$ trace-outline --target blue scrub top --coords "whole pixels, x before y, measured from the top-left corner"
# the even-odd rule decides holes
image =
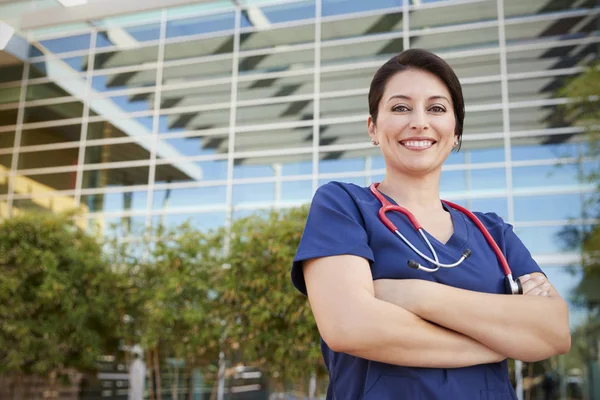
[[[363,257],[370,263],[373,279],[424,279],[463,289],[500,294],[504,293],[504,273],[494,253],[478,229],[467,216],[453,209],[449,209],[454,227],[454,233],[445,245],[426,233],[442,263],[454,263],[468,247],[472,252],[471,256],[458,267],[450,269],[442,269],[434,273],[415,270],[407,266],[408,259],[414,259],[426,266],[431,266],[416,254],[380,221],[378,214],[381,205],[368,188],[346,183],[331,182],[318,189],[313,199],[307,221],[291,272],[293,285],[306,296],[306,289],[302,268],[302,261],[314,258],[347,254]],[[405,367],[371,361],[343,353],[333,352],[321,338],[321,348],[330,379],[327,395],[328,400],[340,400],[457,399],[513,400],[517,398],[511,385],[508,373],[507,360],[497,363],[450,369]],[[506,257],[515,278],[529,273],[542,271],[510,226],[494,213],[475,213],[488,230]],[[397,212],[389,212],[388,216],[408,240],[427,256],[430,252],[425,243],[405,216]],[[392,204],[396,204],[392,199],[386,196]]]

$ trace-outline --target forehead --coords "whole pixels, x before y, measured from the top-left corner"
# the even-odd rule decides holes
[[[437,76],[427,71],[419,70],[406,70],[395,74],[387,81],[384,92],[384,102],[389,96],[396,95],[406,95],[413,98],[422,97],[428,98],[432,96],[445,96],[450,99],[451,95],[445,83]]]

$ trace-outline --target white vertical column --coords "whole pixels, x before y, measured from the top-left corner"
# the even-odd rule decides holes
[[[234,161],[237,112],[237,97],[238,87],[239,65],[240,38],[241,20],[241,7],[237,1],[236,4],[235,13],[233,51],[232,58],[232,75],[230,95],[230,104],[229,127],[228,137],[227,176],[226,199],[226,215],[225,226],[227,230],[231,226],[233,215],[233,198],[232,200],[233,191]],[[224,246],[228,247],[227,242]]]
[[[89,122],[90,97],[92,86],[96,47],[97,35],[97,29],[93,29],[91,36],[90,49],[87,60],[88,65],[87,66],[85,87],[83,97],[83,111],[79,143],[79,149],[77,165],[74,200],[75,206],[76,209],[80,206],[82,185],[84,170],[87,137]]]
[[[403,0],[402,16],[403,20],[403,50],[406,50],[410,48],[410,39],[409,34],[410,30],[409,21],[409,1],[411,0]]]
[[[501,88],[503,127],[505,158],[505,168],[507,191],[508,222],[513,225],[515,221],[514,214],[514,204],[512,186],[512,172],[511,149],[509,101],[508,82],[505,24],[504,13],[504,0],[497,0],[498,25],[499,45],[501,80]],[[515,359],[515,371],[516,393],[519,400],[523,400],[523,395],[522,362]]]
[[[29,60],[25,61],[22,76],[17,115],[17,123],[15,133],[11,163],[8,180],[7,215],[9,219],[12,215],[12,211],[16,173],[18,167],[19,155],[24,117],[24,104],[26,100],[29,73],[30,69],[30,65]],[[28,43],[31,43],[30,39],[28,38]]]
[[[314,74],[313,79],[314,83],[313,102],[313,136],[312,147],[313,163],[312,174],[313,178],[312,183],[312,190],[314,194],[318,187],[319,165],[320,153],[319,155],[320,133],[320,91],[321,59],[321,30],[322,8],[322,0],[315,0],[315,29],[314,33],[315,37],[314,44]]]
[[[146,213],[145,228],[150,228],[152,224],[152,215],[156,170],[156,156],[159,138],[160,116],[160,110],[162,93],[163,75],[165,47],[167,20],[167,10],[163,9],[161,15],[158,52],[157,59],[157,66],[155,88],[155,95],[153,105],[153,117],[150,159],[148,179],[148,188]]]

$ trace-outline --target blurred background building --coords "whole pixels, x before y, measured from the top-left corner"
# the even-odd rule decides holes
[[[372,147],[366,131],[368,85],[374,72],[385,60],[405,49],[418,47],[434,51],[449,62],[462,81],[467,107],[462,150],[450,156],[442,175],[442,197],[476,210],[495,211],[512,225],[563,296],[578,282],[578,251],[566,248],[557,235],[565,226],[596,223],[586,218],[583,205],[596,186],[579,182],[578,175],[593,168],[594,160],[580,159],[587,145],[580,128],[574,127],[557,109],[566,100],[559,94],[566,81],[598,59],[600,2],[596,0],[333,0],[283,1],[237,0],[228,1],[168,0],[125,1],[105,0],[0,0],[0,21],[16,30],[0,54],[0,219],[31,209],[55,211],[77,208],[82,212],[81,225],[108,234],[119,234],[134,245],[144,227],[161,223],[172,225],[188,219],[201,230],[215,228],[254,211],[306,204],[319,185],[335,179],[365,185],[383,179],[384,165],[379,149]],[[573,328],[584,320],[586,312],[573,308],[571,316]],[[119,223],[119,232],[109,232],[109,225]],[[579,379],[576,366],[571,366],[574,381]]]

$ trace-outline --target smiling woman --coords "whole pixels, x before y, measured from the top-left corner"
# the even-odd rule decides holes
[[[511,227],[495,213],[470,213],[440,200],[440,180],[443,164],[453,149],[459,149],[465,112],[461,86],[454,72],[445,61],[430,52],[412,49],[393,57],[376,72],[369,91],[368,133],[374,146],[379,146],[385,162],[385,178],[370,188],[347,183],[331,182],[319,188],[313,199],[303,235],[292,268],[292,281],[300,292],[307,295],[323,341],[323,356],[331,377],[326,399],[370,400],[415,399],[517,399],[509,378],[507,358],[536,361],[567,352],[570,344],[567,307]],[[380,215],[387,207],[386,220]]]

